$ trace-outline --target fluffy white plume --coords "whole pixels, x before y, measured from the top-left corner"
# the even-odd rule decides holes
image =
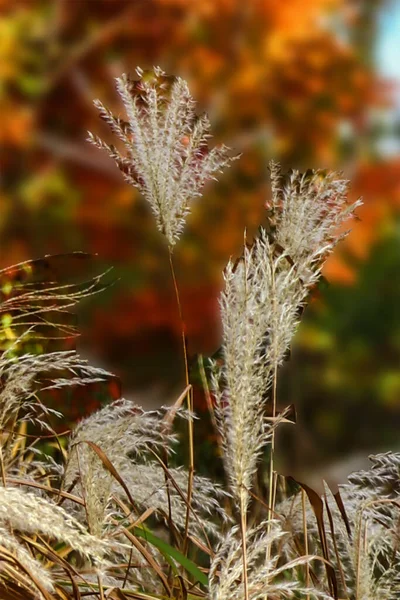
[[[278,166],[271,162],[272,184],[272,199],[268,216],[268,229],[260,228],[259,234],[252,244],[245,246],[242,257],[236,262],[230,261],[225,271],[225,288],[221,295],[220,302],[223,331],[223,354],[222,367],[214,363],[213,386],[217,403],[217,416],[225,453],[226,468],[236,499],[244,494],[247,506],[252,479],[262,450],[271,435],[271,426],[267,426],[263,417],[268,389],[288,350],[299,321],[299,312],[306,300],[311,286],[318,281],[324,260],[341,235],[339,230],[343,221],[348,218],[358,203],[349,206],[346,200],[347,182],[330,173],[326,175],[318,171],[302,175],[295,171],[290,174],[285,185]]]
[[[298,566],[306,564],[317,557],[304,556],[278,566],[280,558],[278,552],[265,561],[266,550],[279,541],[286,535],[282,531],[278,521],[271,521],[262,523],[255,528],[248,530],[246,535],[247,555],[248,600],[260,600],[266,597],[281,598],[292,598],[295,591],[315,597],[332,598],[322,591],[304,587],[297,578],[296,572],[290,572]],[[217,551],[211,565],[209,580],[209,600],[241,600],[245,597],[242,579],[243,565],[243,555],[242,540],[239,534],[239,528],[234,527],[229,532]],[[283,573],[287,573],[285,577],[281,577]]]
[[[89,141],[99,148],[106,151],[116,163],[128,183],[139,189],[149,203],[159,229],[166,237],[170,246],[174,245],[181,235],[192,201],[200,195],[206,180],[215,179],[215,175],[230,163],[225,145],[209,149],[210,124],[206,115],[196,116],[195,104],[186,82],[180,78],[167,77],[161,69],[157,67],[151,72],[144,72],[138,68],[136,81],[125,75],[117,79],[117,89],[126,109],[127,121],[115,116],[99,100],[95,101],[101,117],[108,123],[112,131],[119,139],[125,148],[124,154],[120,153],[115,146],[107,144],[89,132]]]
[[[129,400],[120,400],[100,410],[81,422],[76,428],[70,442],[70,453],[65,474],[65,483],[68,488],[79,476],[83,485],[90,530],[98,535],[102,535],[107,525],[108,506],[113,493],[125,497],[125,492],[109,471],[105,469],[100,459],[85,442],[92,442],[104,453],[123,480],[130,491],[135,503],[143,509],[154,508],[159,517],[165,518],[168,513],[168,502],[171,502],[172,517],[176,526],[185,529],[186,505],[181,495],[186,496],[188,474],[185,470],[173,468],[168,470],[169,476],[173,478],[176,488],[171,480],[167,484],[164,470],[153,454],[148,450],[169,452],[176,438],[166,425],[165,419],[168,409],[162,409],[158,411],[145,411]],[[213,520],[216,515],[221,519],[227,519],[221,503],[225,495],[220,487],[205,477],[195,476],[192,507],[199,516],[199,520],[192,519],[192,531],[201,536],[203,527],[210,532],[217,533],[218,528]],[[187,412],[182,409],[176,412],[178,416],[187,417]]]

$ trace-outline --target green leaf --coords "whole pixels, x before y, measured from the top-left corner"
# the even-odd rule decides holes
[[[140,527],[134,527],[134,533],[137,537],[141,537],[160,550],[166,558],[170,557],[171,558],[185,568],[185,570],[189,573],[199,582],[204,586],[208,586],[208,577],[198,568],[196,564],[186,557],[180,552],[158,537],[146,528]]]

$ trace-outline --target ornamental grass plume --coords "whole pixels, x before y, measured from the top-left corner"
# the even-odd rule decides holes
[[[89,534],[84,527],[61,507],[35,494],[12,487],[0,487],[0,522],[20,531],[31,533],[41,533],[51,538],[64,542],[87,558],[92,558],[96,563],[101,564],[108,546],[98,538]]]
[[[201,195],[204,184],[233,160],[228,157],[228,148],[222,145],[209,149],[208,142],[210,135],[210,123],[206,115],[196,116],[195,104],[186,82],[180,78],[167,77],[158,66],[152,71],[148,72],[137,68],[136,72],[139,79],[135,81],[126,75],[116,79],[117,90],[126,110],[127,121],[117,117],[97,99],[94,105],[99,109],[100,115],[124,146],[126,152],[122,153],[113,145],[108,145],[97,136],[89,132],[89,141],[106,152],[116,163],[128,183],[139,189],[150,205],[159,231],[166,236],[169,246],[173,247],[179,239],[193,200]]]
[[[73,316],[69,311],[78,301],[102,290],[101,275],[82,283],[65,284],[40,279],[35,271],[51,271],[51,266],[58,265],[69,259],[80,262],[89,256],[82,253],[73,253],[68,255],[59,255],[21,263],[0,271],[0,453],[3,483],[10,465],[17,467],[16,460],[17,450],[22,444],[17,430],[28,423],[43,431],[54,433],[48,417],[60,417],[62,413],[45,405],[40,398],[41,392],[105,381],[113,376],[104,370],[90,365],[73,350],[33,354],[25,352],[25,344],[42,343],[47,339],[61,340],[78,336]]]
[[[341,174],[333,171],[317,170],[309,170],[302,174],[297,170],[291,170],[286,176],[282,173],[280,165],[274,161],[270,161],[270,168],[272,193],[270,202],[267,206],[270,238],[287,253],[305,284],[310,285],[317,281],[326,258],[340,240],[347,235],[348,231],[342,231],[343,224],[354,215],[354,211],[362,204],[361,199],[349,204],[347,197],[349,182],[342,178]]]
[[[220,308],[223,331],[222,364],[212,363],[213,374],[212,383],[216,400],[216,416],[223,447],[226,471],[239,515],[242,537],[244,599],[250,599],[247,583],[246,542],[247,515],[253,479],[262,453],[268,442],[270,447],[269,495],[268,500],[269,520],[273,514],[275,498],[274,450],[275,446],[277,372],[285,357],[298,324],[300,311],[304,306],[311,287],[318,281],[325,258],[342,236],[340,229],[344,221],[352,215],[359,202],[349,206],[346,195],[348,183],[336,174],[313,171],[302,174],[293,170],[285,179],[276,163],[270,163],[272,185],[272,195],[267,214],[267,227],[261,227],[255,240],[250,245],[246,243],[242,255],[236,262],[230,260],[224,273],[225,285],[220,298]],[[272,420],[265,419],[265,403],[271,389],[272,400]],[[271,546],[266,553],[266,564],[270,559]]]
[[[40,534],[68,545],[72,549],[93,562],[100,569],[105,563],[105,555],[110,547],[100,539],[89,534],[82,525],[61,507],[48,500],[30,492],[12,487],[0,487],[0,556],[7,562],[13,557],[15,561],[15,567],[21,579],[21,583],[31,589],[35,587],[32,582],[36,582],[46,590],[53,591],[54,587],[50,569],[45,569],[40,560],[35,558],[24,548],[23,539],[19,540],[20,535],[26,533],[35,535]],[[9,575],[7,568],[0,571],[0,579],[7,587],[7,579]],[[8,550],[10,554],[7,561],[5,554]]]
[[[167,408],[156,411],[145,411],[133,402],[122,399],[98,411],[79,423],[70,439],[69,455],[65,471],[65,486],[68,490],[79,479],[81,483],[90,531],[102,537],[109,526],[109,517],[113,515],[115,507],[109,507],[112,495],[126,501],[126,494],[110,471],[105,469],[100,459],[86,442],[94,443],[106,456],[130,490],[136,507],[144,511],[152,507],[159,520],[166,521],[169,509],[176,527],[183,531],[185,526],[186,506],[184,499],[184,491],[187,487],[189,473],[179,468],[168,468],[166,481],[166,473],[156,457],[156,453],[173,452],[173,446],[177,441],[177,437],[166,425],[165,419],[171,410]],[[219,529],[216,517],[223,521],[228,520],[221,502],[229,495],[207,477],[194,476],[194,486],[193,511],[199,516],[191,523],[191,531],[201,539],[204,531],[219,536]],[[172,409],[178,417],[187,418],[187,411]]]
[[[267,596],[274,599],[293,598],[296,592],[314,598],[332,598],[324,592],[311,587],[306,587],[300,583],[296,575],[287,577],[289,573],[299,566],[308,563],[318,557],[312,556],[302,556],[286,562],[282,562],[281,557],[277,553],[266,561],[263,560],[267,548],[273,544],[277,544],[288,534],[283,532],[278,521],[273,520],[268,523],[264,522],[246,532],[247,564],[247,590],[248,598],[252,600],[260,600]],[[210,571],[209,600],[243,600],[245,596],[244,585],[242,580],[243,562],[243,544],[238,527],[232,527],[225,539],[221,544],[212,562]],[[280,576],[284,573],[286,575],[284,579]]]
[[[347,182],[332,173],[325,175],[319,171],[303,174],[293,170],[284,183],[279,167],[271,162],[272,184],[272,199],[269,207],[267,228],[260,227],[258,236],[252,244],[246,245],[239,260],[229,262],[224,272],[225,286],[220,298],[220,308],[223,330],[223,357],[221,366],[214,364],[213,385],[217,402],[217,415],[225,451],[226,470],[236,499],[244,496],[244,510],[247,510],[252,479],[263,448],[273,435],[273,425],[264,420],[265,402],[269,389],[275,386],[277,368],[282,364],[298,324],[300,310],[304,305],[311,287],[318,281],[325,258],[341,237],[340,227],[360,203],[349,205],[346,200]]]
[[[340,487],[348,516],[353,528],[352,537],[344,537],[345,543],[341,543],[341,562],[349,567],[345,570],[347,588],[347,592],[353,593],[355,597],[370,600],[377,598],[384,600],[394,600],[400,597],[400,453],[389,452],[369,457],[373,466],[369,470],[352,473],[348,478],[348,483]]]
[[[53,582],[50,574],[40,562],[34,559],[31,555],[17,539],[13,534],[11,529],[3,524],[0,527],[0,557],[3,550],[6,550],[12,554],[28,573],[32,574],[41,584],[46,590],[54,590]],[[28,577],[24,576],[22,571],[21,575],[29,588],[31,584]]]

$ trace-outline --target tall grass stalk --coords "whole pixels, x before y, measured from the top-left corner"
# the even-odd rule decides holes
[[[193,406],[192,387],[190,386],[189,373],[186,338],[185,327],[180,298],[179,289],[177,282],[173,260],[173,247],[169,244],[169,259],[171,272],[181,326],[181,335],[184,361],[185,379],[185,385],[187,389],[187,405],[189,413],[188,426],[188,451],[189,455],[188,466],[189,477],[188,477],[187,500],[188,504],[187,508],[183,547],[184,554],[187,554],[188,544],[188,536],[191,504],[193,488],[194,466],[194,444],[193,421],[192,415],[193,411]]]

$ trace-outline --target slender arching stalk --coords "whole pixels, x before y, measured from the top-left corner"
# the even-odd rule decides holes
[[[247,561],[247,515],[248,493],[244,486],[243,482],[241,482],[240,493],[240,526],[242,541],[243,567],[243,578],[244,600],[248,600],[248,577],[247,572],[248,568]],[[244,303],[247,304],[247,292],[248,294],[247,283],[248,269],[246,249],[247,241],[247,232],[245,228],[244,233],[244,268],[243,272],[244,284]]]
[[[189,455],[188,476],[187,501],[187,506],[184,537],[183,548],[184,555],[187,553],[188,545],[188,537],[190,514],[193,489],[194,467],[194,444],[193,421],[192,413],[193,411],[193,401],[192,388],[189,384],[189,372],[185,328],[180,297],[173,260],[173,247],[169,245],[169,260],[174,289],[176,297],[177,304],[181,326],[181,333],[185,372],[185,384],[188,389],[187,394],[187,406],[189,411],[188,428]]]
[[[303,523],[304,543],[304,550],[306,556],[309,552],[308,545],[308,531],[307,527],[306,504],[306,492],[302,487],[301,491],[302,503],[302,519]],[[310,572],[309,563],[306,563],[305,567],[306,571],[306,587],[308,588],[310,584]],[[311,600],[309,595],[307,592],[306,600]]]
[[[247,518],[246,501],[247,491],[243,488],[241,492],[240,501],[240,526],[242,542],[243,566],[243,578],[244,600],[248,600],[249,596],[248,589],[248,579],[247,572],[248,568],[247,561]]]
[[[273,359],[272,400],[272,426],[270,448],[270,453],[269,474],[268,481],[269,485],[268,490],[268,518],[267,533],[270,534],[271,528],[271,521],[275,506],[275,488],[276,480],[274,467],[275,449],[275,426],[277,399],[277,388],[278,362],[275,348],[272,354]],[[271,295],[272,317],[275,318],[277,307],[275,272],[274,266],[271,270]],[[266,557],[267,564],[270,560],[271,556],[271,544],[270,543],[267,548]],[[272,326],[273,331],[272,338],[276,330],[276,326]],[[269,596],[265,596],[266,600]]]

